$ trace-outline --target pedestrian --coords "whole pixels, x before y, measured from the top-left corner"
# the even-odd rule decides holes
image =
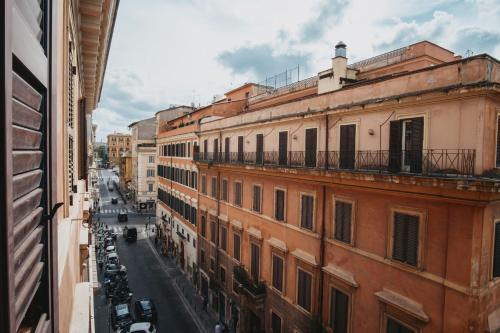
[[[218,322],[215,326],[215,333],[221,333],[221,326]]]

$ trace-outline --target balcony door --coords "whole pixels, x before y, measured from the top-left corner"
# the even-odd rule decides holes
[[[213,160],[218,161],[219,153],[219,141],[218,139],[214,139],[213,144]]]
[[[317,144],[317,129],[315,128],[309,128],[311,129],[306,129],[305,136],[305,166],[308,167],[316,167]]]
[[[225,162],[229,162],[230,158],[230,139],[231,138],[227,137],[225,139],[225,151],[224,149]]]
[[[238,162],[242,163],[244,159],[244,144],[243,146],[244,141],[242,140],[244,140],[243,136],[238,136]]]
[[[424,121],[422,116],[417,118],[406,119],[395,121],[391,121],[390,126],[389,166],[389,170],[392,172],[398,172],[402,171],[407,172],[418,173],[422,172],[423,152],[423,141]]]
[[[256,137],[256,162],[257,164],[261,164],[263,163],[264,147],[263,134],[257,134]]]
[[[355,163],[356,126],[354,123],[349,125],[340,125],[340,169],[354,169]]]
[[[278,155],[279,161],[279,165],[286,165],[287,163],[287,157],[288,153],[287,148],[288,150],[288,132],[284,131],[285,132],[279,132],[279,151]]]

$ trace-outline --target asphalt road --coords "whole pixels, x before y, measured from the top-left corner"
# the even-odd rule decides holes
[[[121,264],[126,265],[130,289],[134,294],[132,304],[136,299],[149,298],[154,300],[158,313],[157,333],[178,332],[200,332],[194,322],[177,292],[167,270],[155,253],[150,242],[147,238],[145,227],[147,216],[129,213],[129,221],[125,223],[118,223],[115,213],[106,213],[101,215],[101,222],[105,223],[111,228],[119,232],[123,226],[136,226],[138,230],[138,239],[136,243],[126,243],[122,237],[118,235],[117,242],[118,253]],[[109,305],[104,293],[104,287],[95,292],[94,302],[95,312],[95,325],[97,333],[106,333],[113,332],[109,322]],[[121,200],[116,204],[111,204],[111,197],[120,197],[116,191],[109,192],[105,182],[113,176],[112,172],[108,170],[101,170],[98,175],[104,178],[99,187],[101,195],[101,212],[128,208]],[[99,272],[99,278],[101,282],[102,276]]]

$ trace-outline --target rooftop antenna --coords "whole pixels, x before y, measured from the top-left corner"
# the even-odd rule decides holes
[[[472,50],[468,49],[467,48],[465,55],[467,56],[465,57],[470,57],[474,55],[472,54],[474,54]]]

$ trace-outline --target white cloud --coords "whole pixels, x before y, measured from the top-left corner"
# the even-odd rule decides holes
[[[94,116],[100,137],[113,130],[125,131],[128,124],[135,120],[152,116],[154,112],[171,104],[208,103],[214,95],[222,93],[244,82],[260,80],[266,71],[268,76],[297,65],[296,61],[303,61],[301,69],[308,64],[311,71],[300,75],[313,74],[329,66],[335,44],[340,40],[347,42],[349,62],[373,56],[386,49],[426,39],[451,49],[467,44],[466,35],[472,43],[478,37],[495,44],[495,35],[500,33],[499,19],[500,7],[498,0],[415,0],[411,1],[319,0],[308,1],[292,0],[262,0],[244,1],[222,0],[213,1],[195,0],[121,0],[100,105]],[[221,62],[221,56],[239,50],[248,51],[245,65],[248,70],[234,70],[229,62]],[[488,45],[488,51],[499,58],[500,47]],[[312,36],[304,38],[305,31],[314,32]],[[475,43],[474,48],[480,48],[486,44]],[[249,53],[257,48],[266,52]],[[269,63],[265,62],[269,53]],[[465,50],[455,49],[461,53]]]

